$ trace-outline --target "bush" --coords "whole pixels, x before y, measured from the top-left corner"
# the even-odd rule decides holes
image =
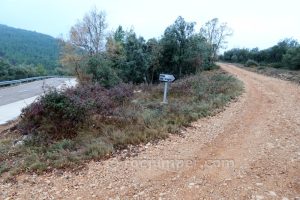
[[[27,134],[31,133],[36,134],[42,133],[48,136],[52,139],[71,138],[75,136],[82,124],[88,120],[90,116],[97,114],[104,118],[110,117],[116,114],[119,107],[129,101],[133,95],[133,85],[120,84],[110,89],[105,88],[96,83],[97,84],[91,84],[81,85],[76,88],[70,88],[62,92],[60,92],[54,89],[45,94],[36,102],[22,110],[21,119],[22,117],[19,128],[23,134]]]
[[[22,119],[19,125],[19,128],[23,134],[27,134],[31,133],[36,134],[42,133],[47,135],[52,139],[69,138],[75,136],[78,128],[87,118],[87,110],[83,102],[76,98],[72,98],[64,93],[61,93],[53,88],[52,90],[45,94],[36,102],[27,107],[22,110],[21,119]]]
[[[282,68],[283,64],[281,63],[270,63],[268,66],[275,68]]]
[[[255,61],[250,59],[248,60],[247,61],[245,64],[246,67],[256,67],[260,65]]]
[[[296,47],[298,48],[294,48],[289,50],[288,51],[283,57],[283,62],[286,67],[292,70],[300,70],[300,47]]]
[[[92,76],[92,80],[107,88],[110,88],[120,83],[122,81],[121,80],[118,76],[115,70],[111,67],[110,66],[109,62],[107,61],[103,58],[92,57],[88,62],[87,70],[87,74],[91,75]]]

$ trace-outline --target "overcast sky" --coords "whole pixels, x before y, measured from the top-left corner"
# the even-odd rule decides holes
[[[186,21],[193,21],[197,23],[197,32],[206,21],[216,17],[222,22],[227,22],[229,26],[233,29],[234,35],[229,39],[228,48],[238,47],[240,48],[244,47],[251,48],[258,47],[261,49],[269,47],[275,44],[281,39],[291,37],[300,41],[300,0],[205,0],[207,1],[199,0],[0,0],[0,23],[19,28],[36,31],[57,37],[61,34],[66,37],[71,27],[78,20],[95,5],[99,10],[104,10],[107,14],[107,20],[109,24],[109,29],[114,30],[119,24],[128,29],[133,27],[136,33],[147,39],[154,37],[160,37],[168,25],[172,24],[179,15],[183,16]]]

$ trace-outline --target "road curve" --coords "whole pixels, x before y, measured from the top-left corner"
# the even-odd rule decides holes
[[[27,199],[52,199],[182,199],[293,199],[300,196],[299,174],[300,170],[300,87],[292,83],[246,71],[228,64],[220,64],[222,68],[243,81],[245,86],[245,92],[237,101],[232,103],[222,112],[210,118],[201,119],[185,130],[184,137],[172,136],[166,140],[153,145],[147,145],[137,157],[133,157],[120,161],[119,157],[100,162],[92,162],[88,164],[87,169],[74,173],[68,171],[63,174],[52,173],[40,176],[22,175],[17,178],[17,183],[13,185],[4,184],[0,185],[0,198],[15,195],[14,198]]]
[[[41,95],[47,88],[48,87],[57,87],[62,84],[63,84],[68,81],[72,80],[72,78],[51,78],[49,79],[41,80],[12,86],[8,87],[0,88],[0,106],[4,105],[18,101],[25,99],[30,98],[34,96]]]
[[[72,86],[76,85],[76,78],[51,78],[48,79],[37,81],[32,82],[8,87],[0,88],[0,125],[5,123],[16,118],[20,115],[22,109],[33,102],[38,96],[42,94],[50,88],[58,88]]]

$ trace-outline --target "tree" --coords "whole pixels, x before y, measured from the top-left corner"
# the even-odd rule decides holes
[[[82,48],[90,54],[88,55],[94,55],[100,53],[104,48],[104,40],[106,35],[105,32],[108,26],[106,22],[106,15],[103,11],[99,11],[95,8],[93,8],[90,12],[85,15],[82,21],[79,21],[71,28],[70,33],[70,43],[78,47]]]
[[[299,48],[299,44],[296,40],[292,39],[285,39],[280,41],[275,45],[269,48],[262,50],[257,49],[259,48],[250,49],[252,50],[246,49],[240,49],[236,48],[229,50],[225,52],[223,57],[225,61],[242,63],[246,63],[249,59],[257,62],[260,64],[278,68],[285,67],[292,69],[297,69],[297,50],[295,49]]]
[[[209,62],[209,57],[210,47],[205,38],[200,34],[194,34],[188,38],[188,42],[187,47],[185,51],[185,56],[184,54],[186,64],[185,67],[185,72],[186,74],[199,72],[203,70],[210,69],[208,68],[212,66]]]
[[[90,76],[91,74],[92,81],[96,82],[105,87],[108,88],[112,87],[116,85],[121,82],[121,81],[114,69],[111,67],[110,66],[110,61],[102,58],[98,58],[95,56],[94,56],[90,58],[87,65],[87,72]]]
[[[126,61],[125,49],[124,49],[126,34],[125,30],[124,32],[122,26],[119,26],[113,34],[112,34],[107,37],[106,48],[106,52],[107,59],[109,59],[110,60],[112,64],[112,68],[120,72],[122,67]]]
[[[219,22],[218,18],[215,18],[205,23],[205,25],[201,27],[200,32],[207,40],[208,42],[211,46],[211,53],[210,58],[211,56],[211,61],[215,61],[217,57],[217,54],[220,49],[226,47],[224,46],[227,42],[226,39],[233,34],[233,32],[227,25],[227,23],[223,23],[219,24]]]
[[[286,67],[293,70],[300,70],[300,47],[296,47],[294,48],[290,48],[287,52],[283,57],[283,62]]]
[[[155,76],[158,77],[157,69],[158,70],[160,66],[160,61],[162,54],[162,46],[157,39],[153,38],[147,41],[147,45],[148,63],[148,70],[147,68],[148,79],[147,77],[148,82],[152,84],[154,80]]]
[[[121,43],[124,43],[125,38],[126,34],[126,32],[124,31],[122,26],[118,26],[118,27],[115,32],[114,35],[114,40]]]
[[[169,54],[169,58],[171,63],[168,64],[173,65],[175,64],[176,69],[171,70],[179,76],[177,77],[181,77],[182,75],[184,56],[186,52],[188,42],[188,38],[193,35],[194,31],[195,22],[186,22],[183,17],[179,16],[174,23],[165,30],[163,39],[164,47],[165,54]],[[170,54],[165,51],[170,51],[170,53],[173,52],[173,54]]]
[[[62,52],[60,59],[62,65],[72,70],[78,78],[80,83],[86,82],[87,81],[91,78],[92,80],[99,80],[99,78],[92,78],[91,77],[95,76],[87,74],[91,71],[88,70],[89,65],[89,61],[95,57],[95,59],[102,58],[102,56],[98,56],[103,52],[105,48],[106,30],[107,29],[106,16],[103,11],[99,11],[94,7],[90,12],[86,14],[82,20],[77,22],[70,30],[69,41],[65,41],[61,40]],[[99,64],[106,62],[99,61],[96,66],[100,68]]]
[[[126,57],[126,61],[120,67],[121,72],[122,74],[122,78],[125,82],[142,83],[147,81],[147,77],[146,75],[148,67],[148,56],[146,52],[147,47],[145,41],[143,37],[137,37],[135,33],[132,30],[126,34],[126,37],[124,45],[124,49]]]
[[[86,53],[80,49],[69,42],[62,39],[60,41],[60,46],[61,51],[60,58],[60,62],[63,67],[69,71],[71,71],[71,74],[75,74],[78,79],[79,83],[83,83],[85,81],[84,68],[84,63],[86,58],[84,54]]]

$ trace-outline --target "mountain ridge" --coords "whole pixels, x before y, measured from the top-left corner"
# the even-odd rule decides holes
[[[24,64],[27,65],[43,65],[47,71],[52,71],[59,66],[59,43],[57,39],[51,36],[46,34],[28,30],[17,28],[2,24],[0,24],[0,57],[8,62],[13,65],[20,65]]]

